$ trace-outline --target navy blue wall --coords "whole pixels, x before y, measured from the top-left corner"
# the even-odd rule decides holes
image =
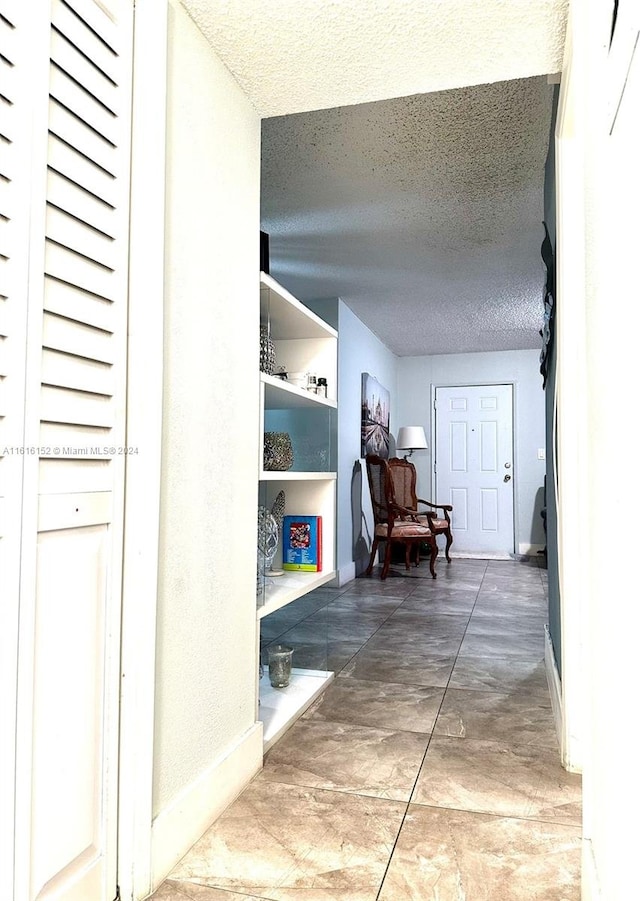
[[[546,408],[546,459],[547,559],[549,586],[549,630],[558,669],[561,677],[561,640],[560,597],[558,567],[557,531],[557,512],[555,500],[555,484],[554,463],[556,452],[554,437],[556,366],[556,347],[554,342],[550,353],[545,402]],[[556,238],[555,195],[555,145],[554,138],[559,88],[555,86],[552,121],[545,175],[545,217],[555,254]]]

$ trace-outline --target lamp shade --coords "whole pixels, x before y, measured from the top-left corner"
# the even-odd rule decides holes
[[[428,449],[428,446],[424,429],[422,426],[408,426],[399,428],[396,446],[399,449],[408,449],[412,450],[419,449]]]

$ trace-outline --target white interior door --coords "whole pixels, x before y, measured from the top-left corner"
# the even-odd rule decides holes
[[[21,514],[10,528],[20,533],[21,574],[16,599],[19,615],[17,671],[15,796],[15,900],[28,901],[111,901],[116,895],[121,586],[124,483],[129,181],[131,116],[131,52],[133,0],[37,0],[32,4],[0,0],[0,7],[16,72],[13,108],[25,103],[19,85],[30,84],[30,133],[9,151],[30,161],[31,183],[19,187],[21,203],[30,210],[28,279],[5,298],[7,308],[20,304],[27,309],[24,413],[22,437],[23,480]]]
[[[514,551],[514,533],[513,402],[511,385],[485,385],[487,386],[437,387],[435,394],[435,486],[437,500],[453,504],[452,527],[454,538],[453,552],[479,555],[506,556]]]

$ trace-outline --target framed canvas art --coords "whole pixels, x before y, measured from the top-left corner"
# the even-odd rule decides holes
[[[373,376],[367,373],[362,373],[362,402],[361,425],[361,458],[371,453],[386,459],[389,455],[390,393]]]

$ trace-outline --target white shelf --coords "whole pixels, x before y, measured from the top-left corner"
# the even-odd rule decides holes
[[[337,405],[336,400],[315,394],[277,377],[264,373],[260,373],[261,382],[265,385],[265,409],[290,409],[323,407],[335,409]]]
[[[333,570],[319,573],[298,571],[286,571],[283,575],[274,577],[267,577],[265,583],[266,587],[264,595],[265,603],[257,609],[258,620],[265,617],[309,592],[335,579],[337,573]]]
[[[280,285],[270,276],[262,272],[260,276],[261,290],[261,320],[266,321],[268,315],[270,323],[272,336],[275,339],[294,340],[304,338],[324,338],[328,337],[337,338],[338,332],[334,329]]]
[[[269,749],[284,733],[309,707],[331,681],[334,676],[333,672],[313,670],[293,669],[289,685],[285,688],[275,689],[269,683],[268,670],[266,666],[264,674],[260,682],[259,695],[260,699],[259,718],[263,725],[263,742],[265,751]]]
[[[292,481],[290,482],[302,481],[306,482],[311,481],[335,481],[338,475],[334,472],[300,471],[288,470],[284,471],[280,470],[262,470],[259,475],[260,481]]]

